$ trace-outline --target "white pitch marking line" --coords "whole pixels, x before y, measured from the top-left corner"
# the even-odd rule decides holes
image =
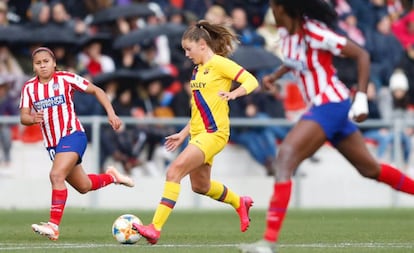
[[[39,244],[35,245],[31,244],[13,243],[0,243],[0,251],[7,250],[15,250],[38,249],[75,249],[88,248],[111,247],[148,247],[169,248],[173,247],[188,248],[223,248],[236,247],[241,244],[169,244],[147,245],[138,244],[134,246],[135,245],[109,244],[94,244],[84,243],[86,244],[73,243]],[[410,248],[410,249],[414,248],[414,243],[367,243],[348,243],[345,242],[341,243],[315,243],[293,244],[278,244],[278,247],[283,248]]]

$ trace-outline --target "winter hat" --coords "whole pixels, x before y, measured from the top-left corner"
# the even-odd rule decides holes
[[[389,85],[391,91],[400,90],[407,91],[409,87],[408,80],[406,76],[403,71],[399,70],[397,70],[391,75]]]

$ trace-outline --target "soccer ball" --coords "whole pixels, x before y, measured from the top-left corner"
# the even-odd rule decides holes
[[[141,220],[136,216],[132,214],[124,214],[120,216],[114,221],[114,222],[112,226],[112,234],[115,239],[120,243],[125,244],[135,244],[141,237],[141,236],[137,231],[133,229],[132,224],[134,223],[143,224]]]

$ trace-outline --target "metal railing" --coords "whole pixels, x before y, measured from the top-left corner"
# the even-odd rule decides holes
[[[414,120],[405,118],[401,115],[398,117],[391,121],[375,120],[368,120],[362,123],[358,124],[358,126],[366,128],[379,128],[384,127],[392,129],[395,135],[393,146],[394,150],[395,164],[400,168],[403,164],[403,152],[401,146],[401,137],[399,133],[406,127],[414,127]],[[79,118],[85,126],[90,125],[92,130],[91,137],[92,135],[91,142],[92,146],[90,150],[95,168],[99,168],[99,158],[101,146],[100,143],[100,136],[101,126],[108,124],[106,116],[84,116]],[[125,125],[155,125],[178,126],[183,126],[188,122],[189,118],[145,118],[121,117],[121,118]],[[293,122],[282,119],[259,119],[237,118],[231,118],[231,123],[232,127],[243,127],[250,126],[254,127],[261,126],[292,126]],[[0,116],[0,124],[20,124],[20,118],[17,116]],[[392,205],[397,207],[398,203],[397,192],[392,192]],[[299,202],[294,205],[300,208],[300,191],[296,191],[296,198]],[[96,199],[91,199],[92,206],[96,203]],[[296,184],[300,184],[300,179],[298,179]]]
[[[362,123],[359,123],[358,126],[366,128],[375,128],[386,127],[392,129],[395,134],[394,143],[393,145],[396,157],[402,157],[401,144],[401,139],[399,133],[406,127],[414,127],[414,120],[404,118],[401,116],[396,118],[392,121],[376,120],[367,120]],[[92,133],[91,143],[93,146],[93,154],[95,158],[96,166],[97,168],[100,151],[100,137],[101,125],[107,124],[107,117],[103,116],[81,116],[80,119],[83,125],[91,125]],[[170,118],[145,118],[121,117],[121,119],[125,125],[155,125],[178,126],[182,126],[186,124],[189,119],[184,117]],[[250,126],[254,127],[261,126],[292,126],[293,122],[283,119],[260,119],[238,118],[231,118],[231,123],[232,127],[243,127]],[[20,120],[19,116],[0,116],[0,123],[20,124]],[[401,165],[401,161],[396,161],[397,165]]]

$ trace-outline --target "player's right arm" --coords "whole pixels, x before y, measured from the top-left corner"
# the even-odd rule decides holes
[[[262,82],[264,86],[265,89],[270,90],[274,89],[275,87],[275,82],[285,74],[289,72],[290,70],[291,69],[284,65],[281,65],[276,71],[268,75],[266,75],[262,78]]]
[[[167,151],[173,151],[182,144],[189,134],[190,130],[190,123],[186,123],[188,124],[179,132],[168,136],[166,138],[165,144],[164,144]]]
[[[29,126],[43,122],[43,111],[36,111],[36,112],[32,114],[30,108],[21,108],[20,111],[20,120],[21,124],[28,126]]]

